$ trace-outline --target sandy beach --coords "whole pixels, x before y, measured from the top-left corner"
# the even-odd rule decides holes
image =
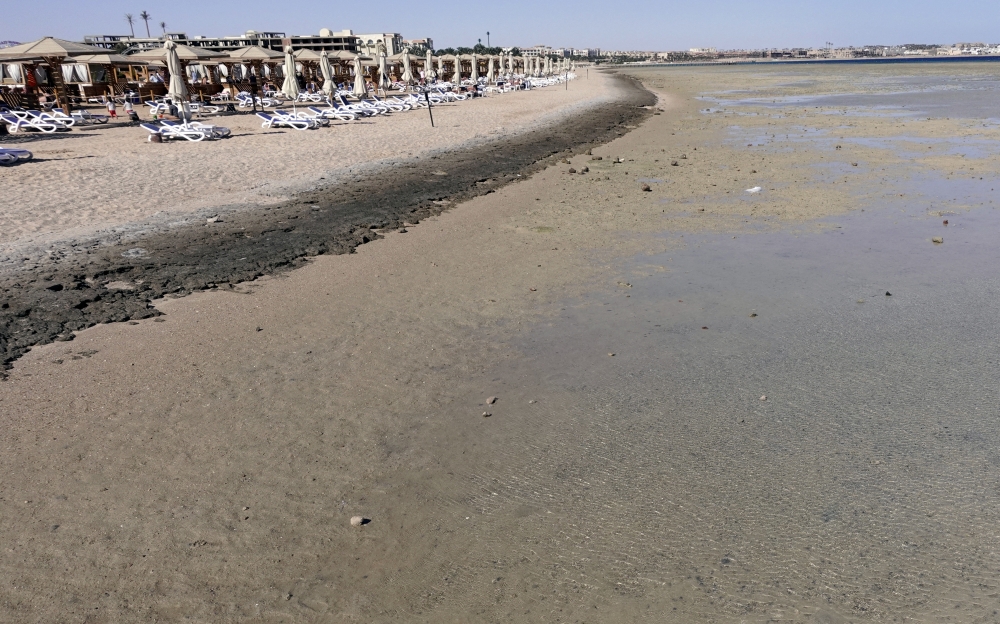
[[[296,192],[334,184],[359,172],[395,166],[439,151],[473,145],[529,132],[612,98],[607,81],[596,72],[592,79],[574,80],[572,89],[542,88],[529,92],[516,92],[435,107],[436,128],[432,130],[426,109],[350,122],[332,122],[331,127],[312,131],[261,128],[261,120],[254,115],[208,116],[201,121],[229,127],[234,135],[225,141],[198,143],[184,141],[155,144],[145,142],[149,132],[139,127],[86,126],[48,137],[34,137],[28,143],[37,161],[32,166],[0,170],[0,183],[7,205],[0,223],[0,266],[5,269],[19,262],[18,252],[73,238],[84,240],[130,231],[151,224],[174,223],[201,213],[244,209],[282,202]]]
[[[942,494],[896,503],[889,486],[849,506],[829,505],[830,482],[786,480],[785,467],[845,476],[828,446],[842,432],[835,409],[819,430],[798,431],[801,399],[777,381],[810,372],[777,344],[780,333],[748,328],[765,309],[807,334],[825,321],[822,312],[782,317],[797,299],[776,288],[750,302],[698,295],[645,298],[655,280],[679,275],[687,285],[743,255],[745,240],[771,233],[835,236],[845,216],[880,206],[894,212],[909,180],[936,173],[964,180],[1000,178],[1000,159],[990,153],[971,159],[945,145],[947,136],[1000,140],[1000,128],[966,119],[832,115],[829,108],[774,111],[697,99],[768,82],[786,96],[788,76],[721,68],[631,71],[659,98],[654,113],[606,145],[556,155],[519,179],[359,246],[354,253],[308,256],[297,269],[154,303],[161,316],[91,327],[64,341],[36,347],[15,362],[0,390],[2,420],[0,618],[13,621],[400,622],[876,621],[925,614],[985,617],[997,600],[950,568],[933,568],[940,534],[901,521],[900,515],[945,518],[950,512]],[[423,113],[312,133],[271,134],[234,126],[239,136],[221,144],[130,145],[128,153],[105,154],[101,145],[141,130],[122,128],[50,143],[96,162],[54,161],[0,172],[5,193],[20,194],[3,234],[9,249],[61,237],[91,236],[101,228],[288,199],[325,176],[346,176],[343,162],[417,158],[494,133],[528,132],[613,96],[610,79],[593,71],[568,91],[544,90],[442,109],[440,136],[422,133]],[[938,487],[929,462],[910,465],[884,449],[892,439],[865,419],[870,447],[853,441],[844,451],[858,461],[845,487],[854,496],[919,471],[927,488]],[[164,177],[134,164],[156,160],[185,178],[174,196],[154,193]],[[854,544],[875,562],[856,576],[837,563]],[[874,309],[851,293],[832,317]],[[977,208],[970,196],[936,208],[960,215]],[[873,138],[919,144],[920,156],[868,141]],[[709,262],[681,264],[680,256],[707,243]],[[972,576],[993,588],[996,575],[978,562]],[[993,512],[968,511],[963,536]],[[993,538],[980,536],[972,550],[988,559]],[[654,340],[650,309],[671,332]],[[53,181],[81,189],[73,197],[48,189]],[[797,139],[818,130],[831,135],[829,144]],[[801,89],[827,92],[837,76]],[[785,367],[764,381],[752,375],[779,364]],[[40,205],[57,207],[44,220],[33,216]],[[359,528],[349,522],[357,514],[372,520]],[[894,316],[865,320],[884,328]],[[111,170],[120,186],[102,187]]]

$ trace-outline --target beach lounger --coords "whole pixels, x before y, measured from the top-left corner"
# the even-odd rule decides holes
[[[7,124],[9,132],[14,133],[26,130],[34,130],[45,133],[53,133],[59,130],[64,130],[68,129],[65,125],[52,122],[42,121],[32,117],[19,115],[17,111],[9,113],[0,114],[0,121]]]
[[[94,124],[100,124],[107,123],[109,119],[108,115],[93,114],[86,110],[78,109],[71,112],[70,116],[76,123],[81,125]],[[62,109],[56,109],[62,114]]]
[[[284,110],[276,109],[273,114],[280,119],[285,120],[294,120],[298,119],[312,121],[321,126],[329,126],[330,120],[327,118],[311,112],[305,112],[299,111],[291,112]]]
[[[167,120],[161,120],[161,126],[177,130],[186,131],[202,132],[208,134],[206,138],[215,139],[228,138],[231,134],[231,130],[225,127],[210,125],[199,122],[193,121],[185,123],[180,123]]]
[[[151,134],[157,134],[164,139],[183,139],[194,142],[199,142],[203,140],[213,138],[210,134],[202,130],[198,130],[191,128],[171,126],[158,126],[144,122],[141,126]]]
[[[25,149],[5,147],[0,146],[0,153],[7,154],[16,158],[20,161],[27,161],[33,159],[33,154],[29,151]]]
[[[262,128],[268,128],[285,127],[300,130],[314,129],[319,125],[313,120],[289,118],[283,119],[272,114],[262,112],[258,112],[257,116],[263,120]]]
[[[319,116],[329,119],[336,119],[346,121],[352,121],[357,119],[359,115],[356,113],[349,110],[338,107],[330,106],[329,108],[323,109],[316,107],[309,107],[309,110]]]

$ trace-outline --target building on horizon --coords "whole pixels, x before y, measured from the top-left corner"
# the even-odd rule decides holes
[[[166,33],[158,37],[135,37],[128,35],[88,35],[83,37],[83,43],[111,50],[119,50],[126,55],[153,48],[161,48],[165,40],[171,40],[179,44],[220,52],[224,52],[255,45],[261,47],[281,51],[289,44],[294,50],[307,49],[317,51],[343,51],[359,52],[359,40],[351,30],[333,31],[323,27],[317,35],[287,35],[283,32],[250,30],[241,35],[225,36],[221,37],[191,36],[180,32]]]

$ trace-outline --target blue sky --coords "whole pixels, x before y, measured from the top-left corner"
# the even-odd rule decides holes
[[[160,32],[159,22],[166,21],[168,30],[208,36],[241,33],[248,29],[284,31],[289,34],[316,33],[322,27],[368,32],[401,32],[405,38],[433,37],[436,47],[473,45],[489,31],[493,45],[547,45],[617,49],[678,50],[696,47],[740,48],[822,46],[827,40],[839,45],[917,43],[1000,42],[1000,2],[976,0],[962,2],[882,0],[788,0],[656,2],[649,0],[607,0],[480,2],[454,1],[423,3],[410,0],[383,0],[379,2],[338,2],[303,0],[285,4],[262,0],[225,1],[174,0],[167,2],[128,0],[49,1],[40,12],[38,3],[14,0],[5,3],[0,28],[0,40],[28,41],[47,35],[76,40],[87,34],[129,33],[123,15],[148,10],[152,15],[151,32]],[[146,27],[139,21],[137,34]]]

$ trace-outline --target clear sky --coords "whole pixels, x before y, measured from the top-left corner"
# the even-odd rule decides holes
[[[25,42],[47,35],[79,41],[86,34],[128,34],[124,13],[138,14],[146,9],[151,15],[150,32],[161,33],[160,22],[165,20],[168,30],[208,36],[239,34],[249,29],[279,31],[291,34],[315,34],[322,27],[368,32],[400,32],[406,39],[432,37],[436,47],[471,46],[479,39],[503,46],[540,44],[608,49],[681,50],[693,47],[742,48],[823,46],[829,40],[836,46],[913,43],[1000,42],[1000,2],[983,0],[950,1],[936,0],[814,0],[694,1],[612,0],[536,1],[515,0],[507,2],[383,0],[379,2],[339,2],[303,0],[288,3],[260,0],[172,0],[164,3],[145,0],[51,0],[41,3],[22,0],[8,0],[3,3],[0,39]],[[145,34],[145,25],[139,20],[135,34]]]

